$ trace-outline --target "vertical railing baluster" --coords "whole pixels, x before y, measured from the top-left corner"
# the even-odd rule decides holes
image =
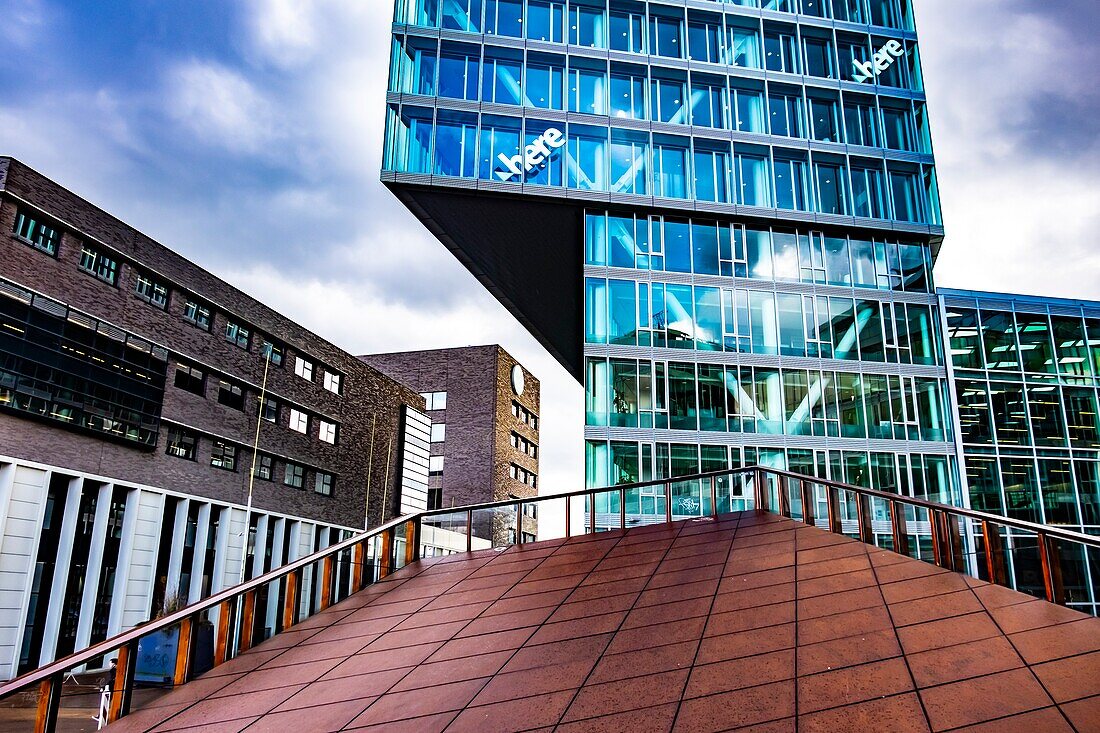
[[[956,517],[945,511],[944,516],[945,527],[946,531],[945,535],[948,539],[948,544],[950,551],[950,569],[956,572],[965,572],[965,564],[964,551],[960,528],[960,523]]]
[[[523,545],[523,530],[522,532],[523,524],[522,514],[523,508],[523,502],[521,501],[516,504],[516,540],[515,544],[519,545]]]
[[[826,486],[829,530],[836,534],[843,534],[843,529],[841,519],[839,490],[837,486],[830,484]]]
[[[1007,576],[1006,572],[1003,547],[997,526],[988,520],[983,520],[982,525],[982,533],[985,545],[986,555],[986,565],[990,583],[1001,585],[1007,585]]]
[[[379,557],[378,580],[387,577],[392,571],[392,559],[394,552],[394,528],[389,528],[381,533],[381,540],[379,552]],[[468,552],[472,549],[471,538],[469,532],[470,523],[468,519],[467,526],[467,550]]]
[[[351,576],[351,593],[356,593],[364,588],[364,581],[366,558],[366,550],[365,541],[360,541],[353,546],[352,553]]]
[[[711,514],[714,518],[718,516],[717,499],[717,476],[711,476],[709,483],[711,506]]]
[[[671,482],[666,482],[663,484],[666,510],[666,523],[671,523],[673,519],[672,504],[672,497]]]
[[[300,598],[300,587],[301,569],[290,572],[286,577],[286,587],[284,599],[283,616],[283,629],[285,630],[293,626],[297,620],[297,609]],[[362,547],[364,543],[359,543],[356,547]],[[363,552],[365,557],[365,548]]]
[[[791,484],[793,480],[787,477],[779,476],[777,482],[777,488],[779,503],[779,514],[787,519],[792,517],[791,499],[790,495],[791,491]]]
[[[335,557],[335,553],[324,556],[321,562],[321,581],[319,611],[327,609],[332,603]]]
[[[758,511],[769,511],[770,500],[769,502],[769,491],[765,485],[765,473],[759,468],[754,471],[754,486],[755,508]]]
[[[858,517],[858,527],[860,540],[866,544],[874,544],[874,537],[871,514],[871,500],[869,496],[860,493],[856,493],[856,501]]]
[[[571,537],[571,498],[568,494],[565,498],[565,538],[568,539]]]
[[[626,527],[626,510],[625,501],[626,497],[625,493],[625,489],[621,488],[619,489],[620,499],[620,529],[625,531]]]
[[[419,559],[419,542],[418,519],[414,518],[405,523],[405,537],[406,541],[405,554],[405,564],[407,565],[412,563]]]
[[[238,646],[238,653],[244,652],[251,648],[253,642],[255,613],[257,594],[255,589],[246,591],[243,595],[243,607],[241,616]]]
[[[230,631],[232,620],[232,611],[234,603],[232,600],[226,600],[219,603],[218,620],[218,625],[215,642],[214,657],[214,666],[222,665],[227,659],[228,655]]]
[[[596,532],[596,495],[594,491],[588,495],[589,510],[589,532],[593,534]]]
[[[905,513],[905,505],[900,502],[895,500],[890,500],[890,507],[893,536],[894,551],[900,554],[908,556],[908,534]]]
[[[114,722],[129,713],[130,708],[137,653],[137,642],[133,641],[120,647],[118,651],[117,664],[113,681],[108,712],[108,722]]]
[[[816,521],[815,517],[816,513],[816,500],[814,488],[815,484],[811,482],[803,480],[801,483],[801,495],[803,522],[808,525],[815,526]]]
[[[467,510],[466,533],[467,541],[466,539],[467,552],[472,552],[472,510]]]
[[[179,686],[186,683],[189,673],[193,626],[193,617],[187,617],[180,622],[174,673],[173,684]]]
[[[1037,537],[1046,599],[1050,602],[1060,605],[1065,605],[1065,594],[1062,576],[1059,553],[1054,541],[1045,533],[1039,533]]]
[[[63,679],[63,674],[55,674],[40,683],[34,729],[35,733],[52,733],[56,728],[60,703],[62,695]]]

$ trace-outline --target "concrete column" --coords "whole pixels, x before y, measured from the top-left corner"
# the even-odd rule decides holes
[[[103,568],[104,548],[114,484],[107,483],[99,486],[87,567],[76,636],[75,650],[85,649],[90,643],[91,630],[98,587]]]
[[[180,593],[180,585],[182,573],[182,560],[186,535],[187,519],[190,506],[190,499],[183,498],[177,502],[171,530],[172,534],[166,585],[166,599]]]
[[[210,503],[204,502],[199,507],[190,582],[188,593],[188,603],[194,603],[201,599],[202,591],[202,576],[205,562],[206,548],[208,540],[211,507]]]
[[[48,599],[49,604],[45,621],[42,646],[39,657],[39,665],[43,666],[55,660],[61,621],[70,570],[81,499],[84,482],[84,478],[73,478],[69,480],[65,501],[65,508],[60,529],[53,578]]]

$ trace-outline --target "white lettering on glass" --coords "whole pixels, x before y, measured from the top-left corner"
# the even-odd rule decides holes
[[[548,128],[543,134],[538,137],[530,144],[526,146],[522,154],[509,157],[503,153],[499,154],[498,158],[504,170],[497,170],[496,175],[503,181],[507,181],[516,176],[521,176],[534,170],[544,164],[554,151],[564,146],[566,142],[564,134],[556,128]]]
[[[858,83],[862,83],[877,77],[890,68],[897,58],[901,57],[906,53],[903,46],[898,40],[890,40],[880,49],[875,53],[870,61],[862,62],[853,59],[853,66],[856,72],[852,79]]]

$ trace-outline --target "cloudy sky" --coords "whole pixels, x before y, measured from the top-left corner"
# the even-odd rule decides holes
[[[500,342],[543,380],[542,489],[554,492],[581,487],[583,391],[378,182],[391,1],[384,0],[0,0],[0,154],[11,154],[353,353]],[[1100,3],[1095,0],[915,0],[947,235],[936,273],[940,285],[1100,299],[1100,46]]]

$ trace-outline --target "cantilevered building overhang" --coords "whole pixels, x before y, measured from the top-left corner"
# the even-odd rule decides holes
[[[928,242],[936,255],[944,234],[941,226],[890,221],[870,222],[853,217],[783,211],[765,208],[562,189],[538,185],[523,185],[384,171],[381,180],[441,243],[492,293],[579,382],[583,382],[584,276],[584,213],[587,208],[638,209],[673,216],[736,216],[744,223],[766,225],[797,220],[826,230],[842,228],[847,235],[872,238],[889,232]]]

